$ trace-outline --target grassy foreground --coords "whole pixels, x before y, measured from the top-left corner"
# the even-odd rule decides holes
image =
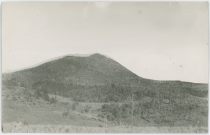
[[[208,131],[209,130],[205,127],[87,127],[77,126],[57,125],[24,125],[20,123],[6,123],[8,124],[3,124],[3,132],[7,132],[26,133],[71,133],[207,133]]]

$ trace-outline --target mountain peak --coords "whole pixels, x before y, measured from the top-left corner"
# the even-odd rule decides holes
[[[67,58],[78,57],[93,57],[97,58],[101,57],[108,58],[108,57],[99,53],[95,53],[91,54],[70,54],[63,57],[63,58]]]
[[[108,58],[106,56],[99,53],[95,53],[89,56],[92,57],[105,57]]]

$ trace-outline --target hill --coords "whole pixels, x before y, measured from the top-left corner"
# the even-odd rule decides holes
[[[3,75],[3,84],[9,84],[10,86],[19,84],[17,85],[23,86],[30,89],[45,91],[48,93],[56,93],[60,95],[66,96],[71,95],[73,97],[77,97],[77,95],[73,95],[78,93],[82,94],[89,93],[88,89],[89,90],[99,92],[102,94],[113,89],[116,94],[123,94],[119,91],[130,92],[136,91],[139,92],[145,91],[154,93],[160,90],[167,89],[167,91],[174,89],[183,93],[188,93],[195,96],[203,97],[207,96],[207,84],[199,84],[177,81],[156,81],[142,78],[133,73],[127,69],[117,62],[107,57],[100,54],[94,54],[87,57],[70,56],[66,56],[62,58],[45,63],[39,66],[8,74]],[[87,89],[83,91],[79,92],[82,89]],[[94,96],[89,98],[96,98]],[[76,91],[77,93],[71,94]],[[74,90],[78,88],[80,90]]]
[[[3,74],[3,99],[5,122],[20,121],[18,117],[18,112],[16,117],[11,117],[14,105],[12,104],[17,104],[16,110],[23,111],[17,108],[19,105],[21,109],[26,107],[22,104],[29,104],[30,107],[41,109],[45,108],[47,110],[40,112],[40,121],[42,116],[44,116],[48,112],[52,105],[56,106],[52,109],[59,112],[57,113],[61,116],[63,111],[74,117],[78,117],[79,121],[78,113],[87,119],[87,123],[96,123],[99,127],[105,118],[111,124],[118,125],[147,126],[184,126],[207,127],[208,121],[208,85],[206,84],[195,83],[176,81],[159,81],[147,79],[138,76],[117,62],[112,59],[100,54],[94,54],[86,57],[76,56],[67,56],[51,61],[45,63],[35,67],[7,74]],[[28,117],[21,116],[21,119],[24,119],[30,123],[34,124],[36,120]],[[87,113],[91,115],[90,119],[85,115],[82,113]],[[28,116],[32,115],[33,112],[28,112]],[[65,123],[71,123],[73,122],[65,121]],[[61,120],[55,123],[62,123]],[[72,114],[72,112],[76,112],[76,114]],[[50,122],[47,124],[54,123],[55,122]]]

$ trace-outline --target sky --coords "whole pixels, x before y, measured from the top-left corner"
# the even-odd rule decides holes
[[[117,61],[133,72],[142,77],[158,80],[177,80],[204,83],[208,82],[208,2],[29,2],[4,2],[2,8],[2,68],[3,72],[11,72],[38,65],[49,60],[66,55],[84,54],[101,53]]]

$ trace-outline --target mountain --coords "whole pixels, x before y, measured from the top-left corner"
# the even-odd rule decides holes
[[[81,87],[101,87],[109,85],[115,85],[123,87],[129,87],[141,89],[157,89],[160,87],[164,87],[168,86],[173,87],[186,88],[185,90],[192,94],[199,96],[206,96],[207,89],[207,85],[203,84],[199,84],[177,81],[156,81],[142,78],[138,76],[123,66],[119,63],[103,55],[97,53],[86,57],[80,56],[65,56],[61,58],[39,65],[39,66],[8,74],[3,75],[3,80],[7,80],[7,82],[16,80],[19,84],[25,85],[30,88],[37,84],[38,85],[46,85],[52,89],[56,89],[56,87],[59,94],[59,89],[66,89],[70,88],[74,86]],[[199,90],[196,89],[199,88]],[[53,90],[51,91],[57,91]]]
[[[65,83],[72,83],[80,85],[89,85],[87,86],[96,85],[103,85],[106,83],[111,82],[124,84],[128,83],[128,82],[132,84],[142,79],[121,65],[117,62],[109,58],[99,54],[94,54],[87,57],[70,56],[66,56],[60,59],[54,60],[41,65],[40,66],[12,73],[13,75],[14,76],[18,78],[25,77],[32,83],[44,80],[53,81]]]
[[[67,104],[71,101],[77,102],[90,105],[99,117],[104,117],[104,112],[108,120],[114,122],[120,122],[124,121],[128,122],[131,115],[131,102],[133,103],[134,111],[132,114],[136,116],[136,124],[148,123],[146,125],[181,126],[181,125],[188,126],[196,125],[205,126],[207,125],[208,109],[208,86],[207,84],[176,81],[157,81],[140,77],[129,70],[114,60],[101,54],[95,54],[88,56],[67,56],[51,61],[45,63],[38,66],[7,74],[3,74],[3,93],[11,92],[4,97],[8,97],[13,94],[13,98],[19,94],[19,99],[23,97],[28,100],[22,102],[28,102],[32,100],[35,105],[39,99],[52,103],[59,102],[63,103],[65,98]],[[120,103],[122,105],[116,105],[116,103]],[[62,102],[58,101],[62,98]]]

